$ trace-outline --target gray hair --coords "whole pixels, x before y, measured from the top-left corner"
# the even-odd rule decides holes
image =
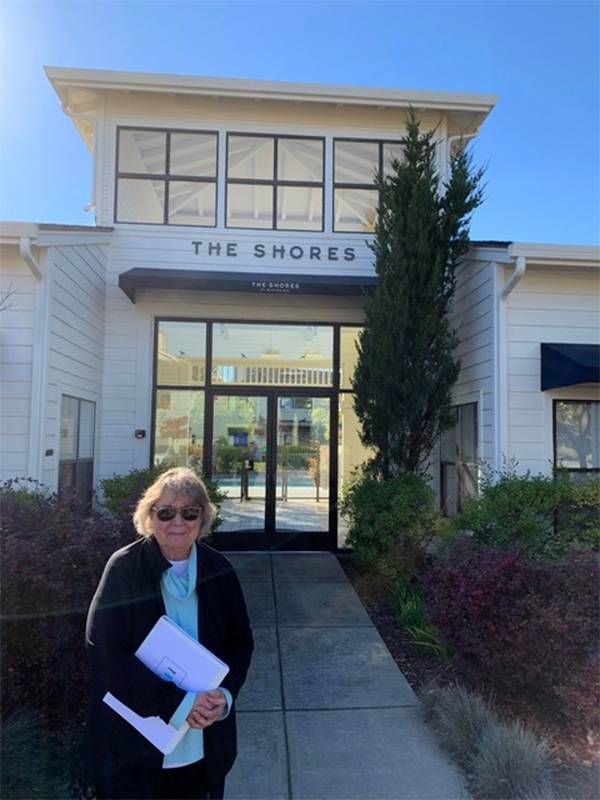
[[[211,503],[204,483],[192,469],[185,467],[174,467],[162,473],[152,485],[148,487],[138,502],[133,517],[133,523],[139,535],[147,537],[152,536],[151,521],[153,508],[159,501],[165,490],[172,490],[175,494],[184,496],[190,504],[200,506],[203,510],[202,521],[199,531],[199,538],[208,535],[217,512],[216,507]]]

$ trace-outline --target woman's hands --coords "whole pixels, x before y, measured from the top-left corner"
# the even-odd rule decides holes
[[[221,718],[225,711],[226,707],[226,700],[222,691],[218,689],[206,692],[198,693],[193,706],[186,720],[191,728],[205,729]]]

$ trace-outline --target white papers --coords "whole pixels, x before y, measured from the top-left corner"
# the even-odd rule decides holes
[[[228,666],[171,620],[163,614],[139,647],[135,654],[143,663],[157,675],[165,680],[170,681],[185,691],[202,692],[217,688],[229,671]]]
[[[157,675],[166,681],[172,682],[185,691],[198,692],[208,691],[217,688],[229,671],[228,666],[166,616],[162,616],[156,623],[135,654],[143,663]],[[171,753],[189,729],[189,725],[185,722],[179,730],[165,722],[159,716],[143,717],[135,712],[108,691],[102,699],[106,704],[134,727],[165,755]]]
[[[189,729],[189,725],[185,723],[178,729],[165,722],[159,716],[142,717],[120,701],[108,691],[103,698],[104,702],[124,719],[132,725],[147,739],[165,755],[171,753]]]

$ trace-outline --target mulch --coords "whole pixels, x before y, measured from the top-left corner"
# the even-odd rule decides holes
[[[384,580],[374,571],[359,566],[352,554],[339,554],[338,558],[345,573],[358,595],[396,663],[418,696],[432,682],[442,686],[458,683],[490,699],[490,690],[484,685],[475,685],[452,664],[447,665],[438,657],[423,651],[413,645],[404,634],[402,625],[394,611]],[[575,767],[580,770],[596,774],[600,761],[600,731],[589,730],[577,720],[547,719],[524,701],[494,695],[492,703],[502,716],[509,719],[519,719],[548,741],[558,764],[568,769]]]

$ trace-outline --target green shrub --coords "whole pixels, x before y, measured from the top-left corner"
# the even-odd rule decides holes
[[[111,478],[99,481],[102,488],[104,505],[112,513],[120,517],[133,514],[136,505],[143,492],[169,467],[163,464],[141,469],[134,469],[127,473],[120,475],[115,475]]]
[[[105,507],[111,512],[120,518],[122,526],[134,534],[132,515],[138,501],[143,493],[159,476],[174,465],[163,463],[143,469],[135,469],[123,475],[117,475],[100,481]],[[221,491],[216,483],[198,472],[206,487],[210,501],[219,509],[226,495]],[[216,529],[223,520],[218,513],[212,531]]]
[[[454,521],[455,531],[471,531],[477,544],[489,547],[517,548],[526,552],[529,556],[556,559],[570,549],[592,547],[597,550],[600,542],[600,479],[595,479],[585,484],[577,484],[563,471],[552,477],[515,474],[513,465],[495,477],[491,472],[484,477],[479,497],[467,500],[463,511]]]
[[[426,548],[440,532],[441,519],[434,505],[434,495],[425,477],[412,473],[406,473],[398,477],[388,480],[381,480],[365,474],[359,474],[344,493],[341,507],[350,524],[347,542],[364,565],[379,568],[393,576],[409,576],[424,563]]]
[[[424,600],[421,592],[401,579],[396,582],[392,590],[392,605],[402,624],[406,637],[416,647],[438,656],[446,662],[450,661],[447,649],[442,645],[436,628],[426,620]]]
[[[75,769],[78,741],[73,732],[77,726],[71,725],[69,729],[53,730],[44,727],[40,713],[20,710],[3,718],[0,733],[0,747],[2,754],[2,768],[0,772],[0,796],[5,800],[62,800],[75,796],[73,792],[76,781]]]

